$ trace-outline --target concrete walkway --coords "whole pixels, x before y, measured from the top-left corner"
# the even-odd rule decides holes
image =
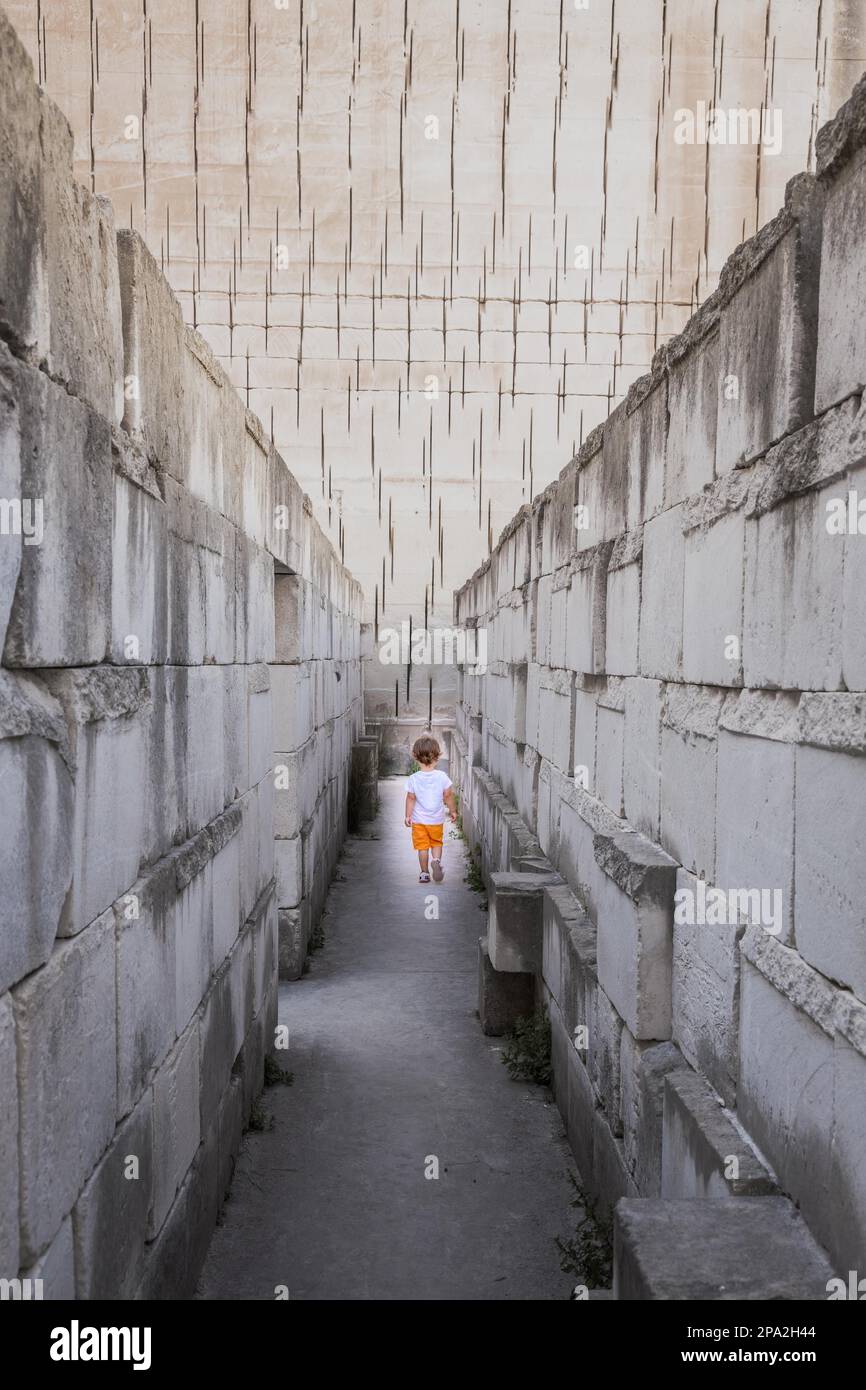
[[[477,941],[487,925],[476,895],[464,883],[464,844],[446,830],[445,883],[421,886],[403,811],[403,778],[380,783],[381,811],[368,839],[349,839],[323,922],[326,941],[303,980],[280,987],[280,1019],[291,1031],[286,1065],[295,1074],[294,1086],[268,1088],[263,1103],[276,1119],[273,1130],[247,1134],[222,1222],[214,1234],[198,1297],[217,1299],[273,1299],[276,1285],[287,1285],[290,1299],[414,1300],[567,1299],[575,1280],[561,1273],[554,1238],[574,1231],[567,1171],[574,1171],[558,1111],[545,1088],[511,1081],[499,1057],[500,1042],[483,1037],[476,1015]],[[425,895],[438,895],[440,920],[425,920]],[[428,1155],[439,1158],[439,1180],[424,1178]]]

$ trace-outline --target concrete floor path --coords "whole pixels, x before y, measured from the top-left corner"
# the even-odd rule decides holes
[[[247,1133],[222,1221],[214,1235],[197,1296],[210,1299],[273,1299],[276,1286],[287,1285],[290,1300],[452,1300],[567,1299],[575,1280],[560,1271],[555,1238],[574,1232],[569,1172],[574,1170],[558,1112],[546,1088],[511,1081],[500,1059],[501,1042],[483,1037],[476,1014],[477,942],[487,926],[478,895],[466,887],[464,844],[446,828],[445,883],[422,886],[403,815],[404,778],[382,781],[380,817],[362,832],[379,838],[349,838],[323,921],[325,941],[305,978],[280,988],[280,1019],[291,1031],[286,1063],[295,1084],[266,1089],[263,1105],[275,1116],[272,1130]],[[438,897],[439,920],[425,918],[425,897]],[[432,1156],[439,1160],[439,1179],[424,1178]]]

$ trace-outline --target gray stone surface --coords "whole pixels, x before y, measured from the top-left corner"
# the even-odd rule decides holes
[[[661,1194],[663,1198],[693,1199],[772,1195],[778,1192],[777,1184],[719,1098],[699,1075],[687,1069],[681,1069],[666,1077],[664,1091]]]
[[[494,968],[490,960],[487,937],[480,937],[478,945],[478,1013],[483,1034],[499,1038],[511,1031],[518,1019],[530,1017],[534,1010],[534,975],[530,972],[499,971]]]
[[[653,1199],[622,1202],[617,1206],[615,1222],[614,1297],[620,1300],[736,1301],[741,1300],[801,1301],[827,1299],[826,1285],[834,1270],[791,1203],[780,1195],[697,1201]]]
[[[153,1097],[149,1089],[135,1109],[118,1128],[111,1144],[78,1198],[73,1213],[75,1247],[76,1296],[86,1300],[123,1300],[131,1297],[139,1279],[144,1254],[148,1220],[153,1194],[154,1169]]]

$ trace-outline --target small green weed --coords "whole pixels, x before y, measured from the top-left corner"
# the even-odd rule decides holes
[[[291,1086],[294,1081],[294,1075],[283,1067],[271,1056],[266,1056],[264,1068],[264,1083],[266,1087],[278,1085]]]
[[[575,1275],[588,1289],[609,1288],[612,1282],[613,1248],[613,1234],[612,1219],[600,1217],[597,1211],[597,1202],[586,1193],[572,1173],[568,1175],[576,1194],[569,1205],[573,1208],[580,1208],[581,1214],[574,1236],[565,1240],[556,1236],[556,1243],[560,1253],[560,1266],[564,1273]]]
[[[539,1009],[529,1016],[518,1019],[511,1033],[507,1035],[502,1052],[502,1060],[513,1080],[533,1082],[540,1085],[549,1085],[552,1075],[551,1052],[551,1033],[549,1020],[546,1009]]]

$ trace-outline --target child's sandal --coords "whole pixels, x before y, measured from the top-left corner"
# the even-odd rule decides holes
[[[421,873],[419,876],[419,883],[430,883],[430,877],[429,873]]]

